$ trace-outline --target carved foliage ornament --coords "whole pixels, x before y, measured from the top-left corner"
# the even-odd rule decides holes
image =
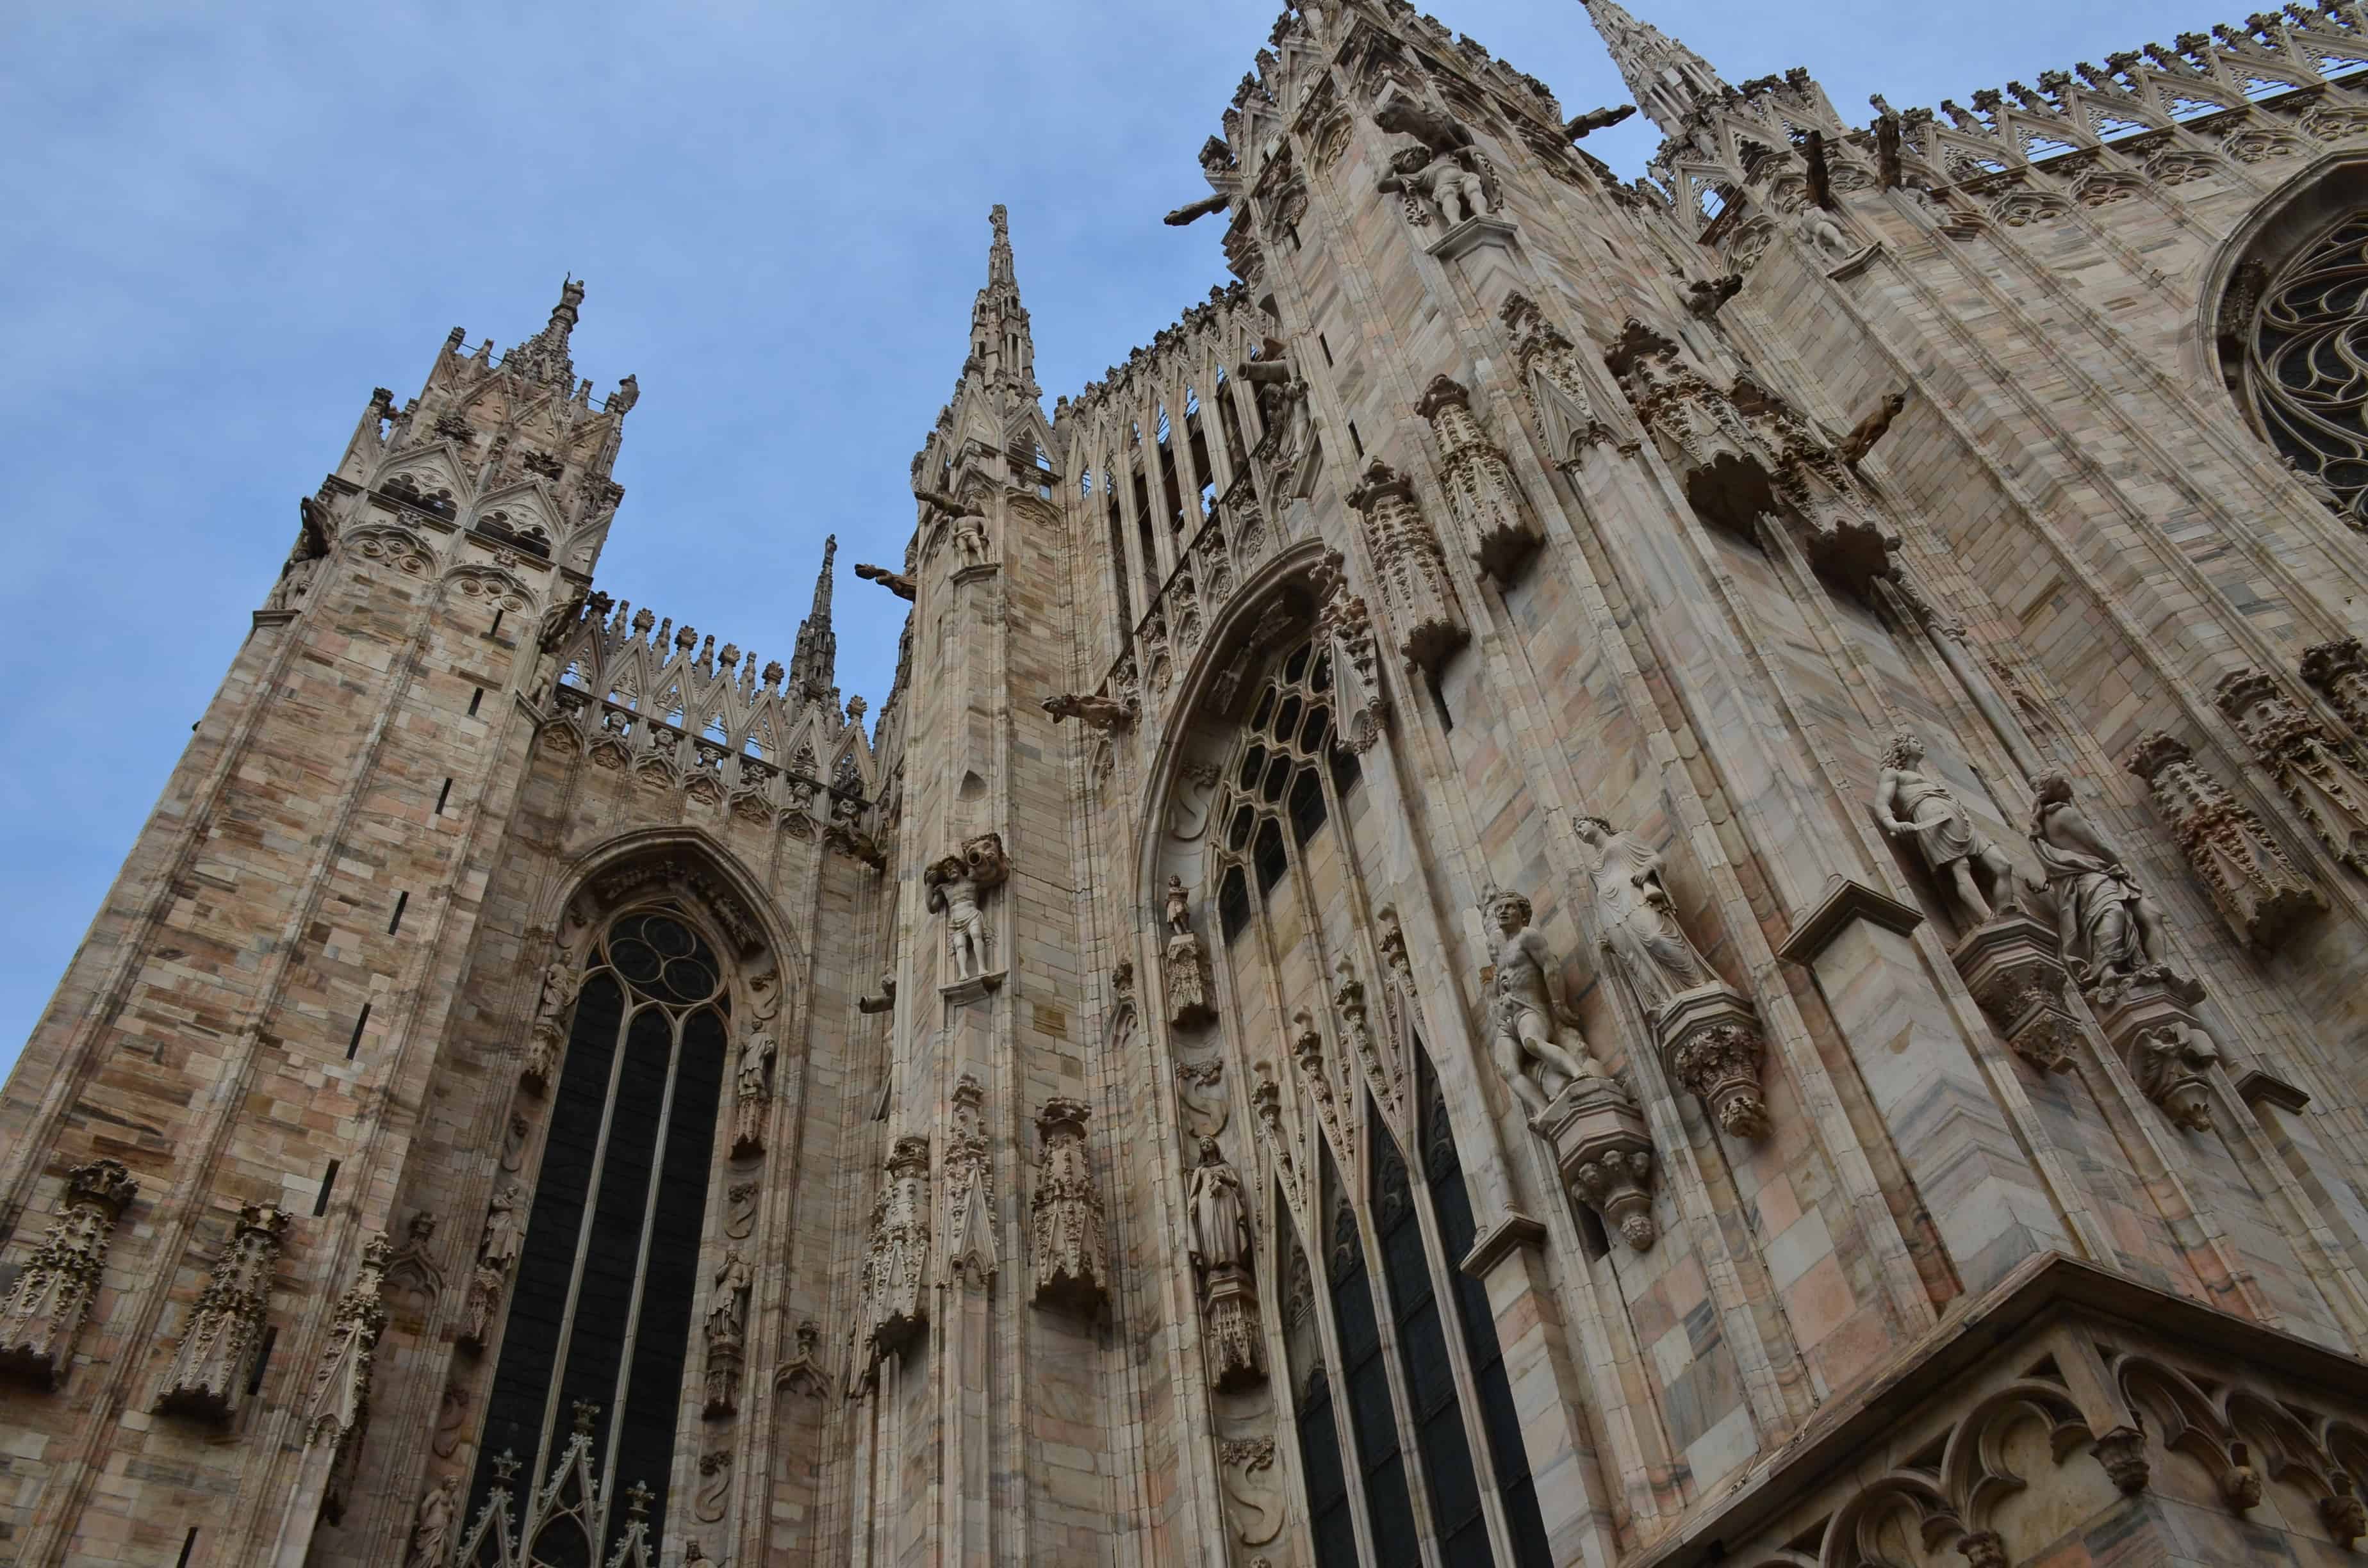
[[[1411,483],[1376,456],[1369,462],[1360,484],[1347,498],[1360,515],[1371,553],[1383,580],[1383,595],[1399,634],[1398,651],[1409,665],[1435,673],[1470,637],[1454,593],[1438,538],[1420,508]]]
[[[1501,582],[1515,582],[1543,540],[1525,506],[1504,451],[1487,438],[1470,407],[1470,393],[1463,384],[1443,374],[1434,378],[1415,410],[1429,423],[1442,452],[1442,481],[1449,503],[1476,559],[1484,569]]]
[[[104,1158],[71,1169],[59,1213],[0,1308],[0,1367],[53,1387],[63,1378],[78,1334],[97,1298],[114,1227],[137,1194],[137,1183],[120,1163]]]
[[[1099,1195],[1093,1180],[1085,1129],[1090,1109],[1082,1102],[1064,1096],[1047,1100],[1035,1118],[1042,1145],[1031,1211],[1032,1291],[1037,1304],[1061,1308],[1088,1317],[1099,1316],[1107,1301],[1109,1262],[1105,1219]]]
[[[209,1281],[196,1300],[158,1398],[158,1412],[189,1415],[219,1421],[232,1416],[242,1399],[252,1358],[261,1340],[269,1292],[290,1216],[272,1205],[248,1205],[241,1210],[229,1241],[213,1264]]]
[[[882,1358],[908,1344],[925,1324],[929,1243],[929,1149],[927,1138],[909,1136],[897,1139],[887,1159],[882,1187],[872,1210],[869,1243],[859,1278],[857,1362],[859,1382],[868,1383]]]
[[[2146,782],[2196,874],[2237,935],[2255,947],[2269,948],[2296,925],[2327,907],[2324,897],[2298,872],[2259,819],[2196,761],[2187,745],[2158,731],[2142,737],[2126,760],[2129,770]]]

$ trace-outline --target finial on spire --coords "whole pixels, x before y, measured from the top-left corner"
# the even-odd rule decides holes
[[[566,387],[574,381],[574,368],[569,354],[570,335],[580,319],[580,307],[586,293],[586,285],[569,274],[564,278],[558,303],[553,307],[544,330],[510,351],[504,360],[505,367],[532,381]]]
[[[818,700],[837,707],[835,676],[836,636],[832,622],[833,572],[836,546],[836,534],[827,535],[809,614],[800,624],[786,688],[795,701]]]
[[[970,358],[992,382],[1015,386],[1031,399],[1041,395],[1033,376],[1032,346],[1027,312],[1019,299],[1006,206],[997,202],[988,213],[993,234],[990,247],[988,278],[974,304]]]

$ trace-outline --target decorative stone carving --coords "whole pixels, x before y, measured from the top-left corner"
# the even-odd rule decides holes
[[[2112,1428],[2096,1438],[2093,1450],[2111,1481],[2125,1494],[2134,1494],[2146,1489],[2151,1477],[2144,1433],[2135,1426],[2125,1425]]]
[[[1081,1101],[1057,1096],[1045,1102],[1035,1119],[1042,1145],[1031,1216],[1033,1300],[1039,1305],[1062,1308],[1089,1318],[1099,1317],[1107,1303],[1109,1265],[1105,1219],[1100,1197],[1093,1180],[1085,1131],[1090,1109]]]
[[[734,1105],[731,1154],[736,1159],[764,1153],[767,1113],[772,1098],[772,1079],[777,1046],[768,1020],[752,1019],[743,1039],[735,1073]]]
[[[1499,939],[1487,991],[1491,999],[1486,1027],[1492,1061],[1535,1125],[1549,1105],[1576,1080],[1600,1076],[1600,1068],[1591,1055],[1574,1018],[1554,994],[1551,955],[1542,936],[1529,926],[1533,908],[1526,897],[1489,888],[1483,895],[1484,916],[1497,926]]]
[[[1576,824],[1577,836],[1591,856],[1588,874],[1600,944],[1643,1012],[1653,1018],[1675,994],[1718,983],[1678,922],[1661,875],[1664,860],[1656,850],[1632,834],[1615,829],[1602,817],[1585,816]]]
[[[2107,1038],[2120,1053],[2141,1091],[2177,1124],[2199,1132],[2212,1130],[2210,1072],[2221,1060],[2215,1044],[2191,1010],[2204,995],[2202,984],[2162,965],[2153,965],[2131,972],[2112,974],[2089,988],[2089,1000]]]
[[[795,1327],[796,1352],[777,1369],[775,1386],[813,1398],[827,1398],[830,1387],[830,1378],[821,1360],[819,1327],[814,1322],[805,1319]]]
[[[58,1213],[0,1307],[0,1369],[53,1388],[63,1381],[76,1339],[99,1290],[114,1227],[137,1195],[138,1184],[124,1165],[113,1159],[102,1158],[71,1168]]]
[[[1620,338],[1604,351],[1604,358],[1642,422],[1675,449],[1673,465],[1693,492],[1696,475],[1711,476],[1725,463],[1756,467],[1752,434],[1725,395],[1713,386],[1679,354],[1677,343],[1634,318],[1627,320]]]
[[[1342,716],[1333,731],[1333,746],[1361,754],[1372,751],[1386,727],[1389,705],[1380,680],[1380,660],[1366,600],[1349,591],[1343,555],[1332,550],[1323,556],[1313,583],[1321,605],[1316,631],[1332,647],[1336,693]]]
[[[999,1251],[995,1235],[994,1187],[989,1145],[982,1112],[984,1090],[975,1078],[965,1073],[953,1092],[953,1130],[947,1147],[945,1177],[948,1192],[948,1217],[945,1234],[949,1274],[973,1290],[985,1290],[999,1268]]]
[[[446,1568],[460,1510],[459,1477],[447,1475],[437,1481],[420,1500],[411,1535],[406,1563],[420,1568]]]
[[[1665,1068],[1672,1080],[1695,1095],[1726,1134],[1746,1140],[1764,1137],[1772,1126],[1761,1085],[1766,1046],[1755,1010],[1746,998],[1715,981],[1702,988],[1679,994],[1659,1009],[1654,1020]]]
[[[991,547],[986,517],[973,512],[964,511],[953,522],[952,536],[962,569],[988,565]]]
[[[1190,901],[1179,877],[1171,875],[1165,897],[1165,912],[1169,932],[1162,958],[1169,1019],[1178,1028],[1199,1028],[1215,1018],[1209,963],[1201,939],[1190,926]]]
[[[1419,227],[1427,227],[1434,216],[1449,229],[1471,219],[1489,217],[1491,208],[1485,183],[1477,170],[1476,155],[1467,148],[1441,154],[1419,144],[1402,147],[1391,154],[1387,171],[1376,184],[1378,193],[1401,195],[1409,222]]]
[[[990,960],[991,932],[981,903],[985,894],[1006,881],[1009,868],[998,834],[990,833],[966,841],[959,851],[933,862],[924,873],[928,909],[947,915],[950,960],[956,981],[985,979]]]
[[[713,1291],[703,1327],[706,1354],[702,1414],[712,1419],[736,1414],[745,1363],[752,1278],[748,1266],[736,1248],[728,1249],[713,1278]]]
[[[859,579],[878,583],[903,600],[913,602],[916,597],[916,585],[909,575],[869,563],[858,563],[852,569]]]
[[[1634,1097],[1615,1080],[1597,1074],[1572,1081],[1533,1123],[1554,1148],[1558,1171],[1571,1191],[1635,1251],[1650,1250],[1658,1235],[1650,1210],[1655,1149]]]
[[[1527,296],[1516,292],[1507,298],[1500,317],[1513,338],[1515,360],[1552,460],[1569,471],[1581,461],[1589,447],[1613,439],[1613,433],[1595,411],[1576,347]]]
[[[1349,956],[1343,954],[1335,964],[1336,982],[1331,998],[1339,1028],[1360,1068],[1369,1087],[1380,1104],[1395,1119],[1402,1113],[1403,1067],[1384,1062],[1371,1026],[1365,987]]]
[[[2368,782],[2328,733],[2285,693],[2274,678],[2258,671],[2235,672],[2219,682],[2215,700],[2334,857],[2358,871],[2368,874]]]
[[[181,1414],[216,1421],[229,1420],[244,1397],[246,1375],[262,1335],[271,1284],[290,1216],[271,1205],[248,1205],[242,1210],[228,1243],[213,1266],[210,1279],[193,1304],[181,1341],[165,1378],[155,1409],[161,1414]]]
[[[2356,736],[2368,738],[2368,651],[2358,637],[2347,637],[2307,647],[2298,667],[2304,679],[2324,696]]]
[[[1486,437],[1471,409],[1469,390],[1444,374],[1433,378],[1415,412],[1429,421],[1443,453],[1441,472],[1444,491],[1481,567],[1502,584],[1516,582],[1543,540],[1541,532],[1524,506],[1505,453]]]
[[[1334,1145],[1343,1159],[1353,1156],[1356,1142],[1356,1123],[1345,1114],[1334,1089],[1332,1071],[1325,1054],[1323,1036],[1309,1010],[1301,1007],[1292,1013],[1292,1053],[1321,1122],[1333,1138]]]
[[[527,1058],[521,1073],[522,1085],[531,1093],[541,1094],[556,1073],[564,1051],[569,1017],[582,982],[575,954],[563,947],[544,970]]]
[[[2075,980],[2085,987],[2110,974],[2132,972],[2162,963],[2163,950],[2159,919],[2152,902],[2135,883],[2116,850],[2107,845],[2073,801],[2070,781],[2060,774],[2045,774],[2032,781],[2036,799],[2030,836],[2041,864],[2047,895],[2056,913],[2060,953]]]
[[[313,1382],[306,1426],[306,1445],[329,1442],[334,1449],[321,1507],[332,1523],[342,1517],[368,1423],[376,1347],[389,1319],[381,1287],[393,1252],[389,1239],[381,1233],[365,1244],[356,1283],[339,1299],[332,1315],[328,1336]]]
[[[897,1139],[886,1161],[884,1184],[871,1213],[870,1240],[860,1277],[857,1360],[859,1381],[868,1386],[880,1360],[907,1345],[925,1324],[929,1243],[928,1207],[929,1150],[926,1137],[907,1136]]]
[[[1088,727],[1108,733],[1132,728],[1137,719],[1136,703],[1097,695],[1064,693],[1042,699],[1042,708],[1057,723],[1074,718]]]
[[[463,1307],[463,1318],[457,1335],[458,1343],[467,1349],[482,1351],[489,1343],[504,1296],[506,1275],[500,1267],[481,1260],[474,1266]]]
[[[2237,936],[2257,948],[2269,948],[2297,924],[2326,908],[2324,898],[2293,866],[2257,817],[2197,763],[2186,744],[2157,731],[2142,737],[2126,760],[2128,770],[2145,780],[2191,865]]]
[[[1240,1173],[1224,1156],[1214,1137],[1200,1140],[1199,1161],[1187,1176],[1190,1257],[1201,1281],[1205,1351],[1212,1385],[1222,1392],[1264,1381],[1262,1325],[1253,1274],[1254,1243]]]
[[[1411,665],[1434,674],[1470,637],[1457,603],[1438,539],[1417,504],[1412,483],[1375,456],[1368,465],[1361,484],[1347,497],[1362,517],[1365,533],[1399,637],[1398,652]]]
[[[1891,837],[1912,843],[1947,896],[1952,898],[1969,926],[1991,921],[1998,905],[2011,901],[2014,887],[2013,868],[2002,851],[1975,830],[1964,810],[1940,780],[1924,771],[1925,746],[1913,733],[1903,730],[1895,734],[1886,752],[1874,802],[1876,822]],[[1987,891],[1977,871],[1987,875]]]
[[[1969,931],[1952,952],[1952,960],[1975,998],[2017,1053],[2045,1072],[2068,1070],[2082,1030],[2065,1001],[2066,972],[2056,934],[2019,910],[2010,910]]]

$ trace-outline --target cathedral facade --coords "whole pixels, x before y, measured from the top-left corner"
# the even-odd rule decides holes
[[[1280,20],[1199,156],[1234,278],[1099,381],[1044,407],[1003,208],[955,392],[913,461],[911,540],[856,576],[910,604],[894,685],[871,720],[835,679],[830,551],[787,668],[595,587],[634,380],[598,399],[572,358],[582,285],[507,353],[450,335],[416,398],[373,392],[214,698],[0,1100],[0,1558],[17,1568],[677,1568],[677,1564],[1843,1568],[2348,1562],[2368,1518],[2368,9],[2292,7],[1923,110],[1842,112],[1805,70],[1740,84],[1611,0],[1590,12],[1663,149],[1625,184],[1584,146],[1624,108],[1570,114],[1543,85],[1398,0],[1304,0]]]

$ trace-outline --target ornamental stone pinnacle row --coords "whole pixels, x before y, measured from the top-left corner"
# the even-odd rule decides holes
[[[229,1240],[212,1266],[210,1278],[190,1309],[177,1348],[163,1381],[155,1406],[159,1414],[180,1415],[225,1423],[236,1413],[245,1391],[248,1371],[261,1342],[275,1273],[290,1216],[271,1205],[248,1205],[240,1211]]]
[[[1381,579],[1401,655],[1411,665],[1435,676],[1447,659],[1469,641],[1469,630],[1455,598],[1438,539],[1417,502],[1412,483],[1376,455],[1368,462],[1360,485],[1347,498],[1362,518],[1366,540]]]
[[[2237,727],[2283,791],[2335,858],[2355,871],[2368,875],[2368,778],[2363,778],[2354,758],[2271,676],[2260,671],[2239,671],[2224,677],[2215,690],[2216,704]]]
[[[1441,451],[1441,484],[1477,563],[1499,583],[1516,583],[1543,542],[1542,533],[1523,501],[1504,451],[1487,439],[1472,410],[1470,390],[1443,373],[1433,378],[1415,411],[1429,423]]]
[[[2129,771],[2145,781],[2196,875],[2239,937],[2255,948],[2269,949],[2298,925],[2326,909],[2326,899],[2294,866],[2258,817],[2198,763],[2184,742],[2157,731],[2141,737],[2125,762]]]

